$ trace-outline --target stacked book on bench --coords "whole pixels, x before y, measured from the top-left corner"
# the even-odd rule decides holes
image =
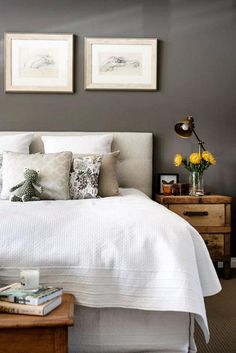
[[[35,290],[28,290],[22,289],[21,283],[16,283],[0,289],[0,312],[4,312],[14,314],[20,314],[31,315],[44,316],[46,315],[60,305],[62,301],[62,288],[57,288],[49,286],[39,286],[39,288]]]

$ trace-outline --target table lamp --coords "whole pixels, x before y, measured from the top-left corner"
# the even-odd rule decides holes
[[[195,130],[194,120],[192,116],[188,116],[186,117],[175,125],[175,131],[179,136],[183,138],[187,138],[191,137],[192,133],[193,133],[198,141],[199,149],[199,154],[201,154],[201,150],[205,150],[204,146],[204,142],[201,140],[200,139]]]

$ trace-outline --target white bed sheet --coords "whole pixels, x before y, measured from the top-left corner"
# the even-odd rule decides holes
[[[121,196],[101,199],[70,201],[43,201],[31,203],[12,203],[8,201],[0,201],[0,278],[5,283],[10,283],[16,280],[21,268],[40,268],[42,282],[61,286],[75,295],[77,304],[89,307],[115,307],[154,311],[171,311],[193,313],[204,331],[207,340],[208,338],[208,328],[203,297],[217,293],[221,288],[206,247],[200,235],[186,221],[150,199],[141,192],[133,189],[122,190]]]

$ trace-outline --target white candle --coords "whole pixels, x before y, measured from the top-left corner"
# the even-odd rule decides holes
[[[37,289],[39,286],[39,271],[37,270],[22,270],[20,274],[20,283],[21,281],[22,288],[27,289]]]

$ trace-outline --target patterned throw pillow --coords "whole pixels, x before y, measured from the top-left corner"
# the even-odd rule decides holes
[[[73,169],[70,175],[70,194],[72,199],[81,199],[96,198],[98,194],[98,183],[101,164],[102,156],[90,156],[78,157],[74,160],[73,165]]]
[[[69,188],[69,176],[72,160],[72,152],[66,152],[46,154],[34,153],[36,154],[25,154],[10,152],[3,152],[3,182],[1,196],[4,199],[9,199],[11,194],[9,191],[11,187],[24,180],[24,168],[26,167],[34,170],[39,169],[39,182],[43,187],[44,190],[41,196],[42,199],[65,200],[70,199]]]
[[[117,151],[109,153],[103,155],[101,154],[74,154],[74,159],[91,156],[101,156],[102,158],[100,171],[99,175],[98,190],[98,195],[101,197],[108,197],[115,196],[119,195],[119,186],[117,176],[117,165],[120,153],[120,151]]]

